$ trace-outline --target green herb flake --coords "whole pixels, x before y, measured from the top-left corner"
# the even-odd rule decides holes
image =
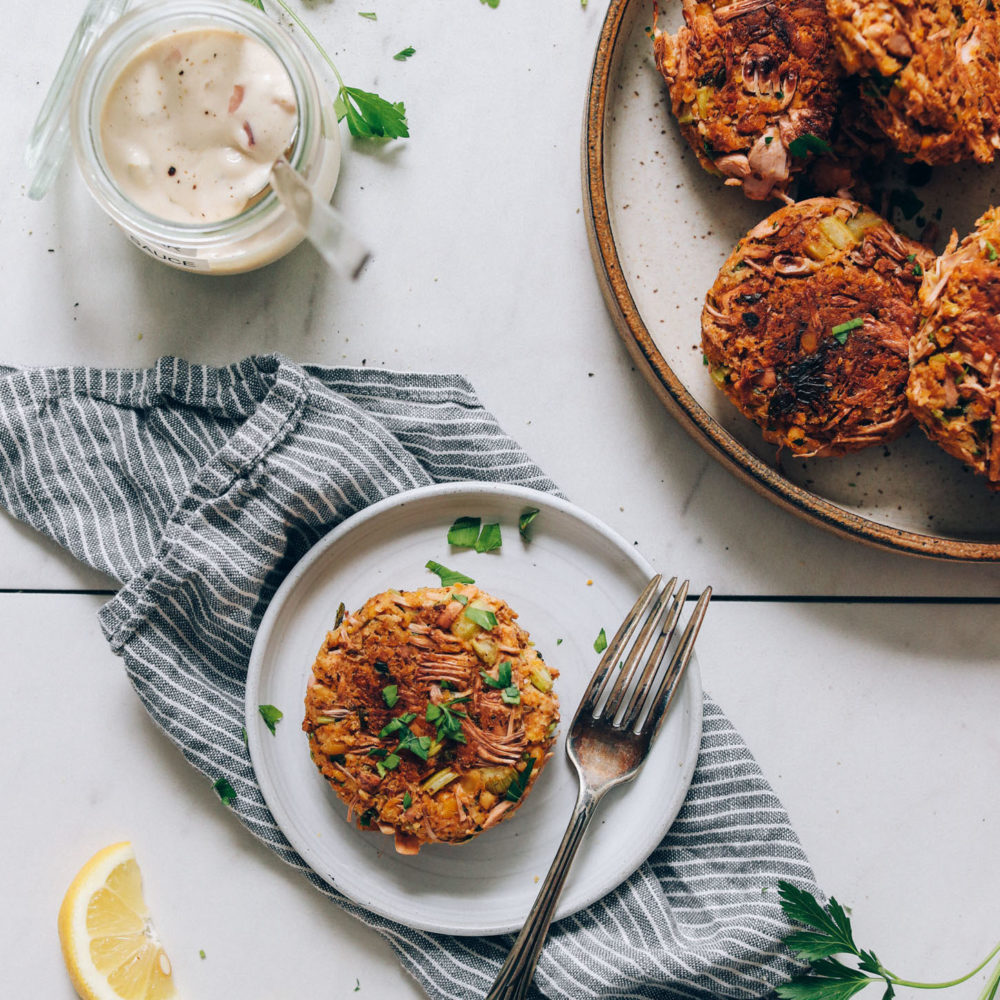
[[[227,806],[231,806],[235,803],[237,796],[235,790],[231,784],[226,778],[223,777],[218,779],[214,782],[213,787],[223,804]]]
[[[356,984],[353,991],[356,992],[360,991],[361,988],[359,979],[356,978]]]
[[[264,8],[262,0],[246,0],[250,5],[263,12]]]
[[[206,957],[206,953],[203,948],[199,950],[199,955],[200,959],[204,960]]]
[[[458,547],[471,548],[475,546],[480,533],[481,519],[477,517],[458,517],[449,529],[447,535],[448,544]]]
[[[338,607],[335,618],[334,629],[339,628],[344,619],[346,611],[345,605],[342,601]]]
[[[535,763],[535,757],[528,756],[524,771],[516,774],[507,790],[505,797],[508,801],[516,802],[520,799],[526,788]]]
[[[914,263],[912,271],[913,275],[918,277],[922,277],[924,272],[922,266],[918,263]]]
[[[248,736],[247,731],[245,727],[241,727],[241,734],[244,745],[248,747]]]
[[[432,560],[429,560],[424,567],[439,576],[442,586],[447,587],[457,584],[472,584],[476,582],[473,579],[457,571],[451,570],[439,563]]]
[[[393,708],[396,704],[398,700],[398,685],[387,685],[382,690],[383,699],[389,708]]]
[[[412,797],[409,791],[404,793],[402,800],[402,804],[404,809],[409,809],[412,805]]]
[[[988,239],[985,243],[987,251],[987,259],[994,262],[998,256],[998,252],[992,243]]]
[[[773,141],[774,136],[765,136],[764,141],[765,141],[765,145],[770,146]]]
[[[479,671],[485,685],[495,689],[506,689],[513,685],[512,670],[512,665],[509,661],[505,661],[499,665],[497,678],[494,678],[485,671]]]
[[[377,21],[377,16],[376,12],[358,12],[360,17],[373,21]]]
[[[832,152],[831,145],[820,137],[811,133],[807,133],[791,141],[788,146],[789,153],[793,156],[800,158],[806,157],[809,153],[828,154]]]
[[[451,596],[452,599],[458,602],[464,606],[468,604],[468,597],[462,594],[454,593]]]
[[[526,541],[530,541],[529,527],[536,518],[540,512],[538,508],[528,508],[520,515],[518,523],[519,534]]]
[[[267,704],[258,705],[258,711],[272,735],[276,735],[276,727],[283,717],[283,712],[274,706]]]
[[[481,4],[486,5],[493,9],[498,8],[500,0],[480,0]]]
[[[516,685],[512,685],[501,691],[501,699],[505,704],[512,705],[519,705],[521,700],[520,691]]]
[[[594,641],[593,646],[595,652],[600,653],[606,649],[608,644],[605,629],[602,627],[598,635]]]
[[[863,317],[856,317],[843,323],[837,325],[832,328],[832,336],[839,344],[844,345],[850,332],[863,326],[864,322]]]
[[[501,529],[499,523],[488,523],[483,526],[480,534],[475,543],[475,551],[479,553],[483,553],[496,550],[502,547]]]
[[[392,56],[395,61],[405,61],[416,53],[415,47],[409,46]]]
[[[561,638],[557,638],[556,643],[557,646],[561,645],[563,641],[563,639]]]
[[[486,630],[491,630],[497,626],[497,620],[494,612],[488,609],[479,608],[467,605],[463,613],[467,618]]]

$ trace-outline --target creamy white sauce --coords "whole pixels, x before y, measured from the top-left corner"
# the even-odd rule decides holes
[[[255,39],[235,31],[209,28],[174,32],[142,49],[127,65],[110,88],[101,117],[101,144],[108,170],[124,195],[144,210],[169,221],[185,223],[219,222],[236,216],[267,188],[272,163],[290,148],[298,119],[294,91],[289,75],[273,52]]]

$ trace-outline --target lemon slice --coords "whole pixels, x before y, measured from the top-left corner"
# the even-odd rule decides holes
[[[160,945],[142,894],[141,875],[130,843],[124,842],[106,847],[91,858],[77,874],[66,893],[59,911],[58,927],[64,960],[75,989],[83,1000],[167,1000],[176,996],[169,960]]]

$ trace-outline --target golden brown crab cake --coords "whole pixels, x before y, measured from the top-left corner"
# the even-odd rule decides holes
[[[559,716],[553,681],[559,672],[545,664],[507,604],[470,585],[387,592],[372,597],[358,612],[345,614],[326,638],[314,664],[306,696],[304,727],[314,762],[362,828],[393,834],[397,852],[413,854],[426,842],[463,843],[511,815],[525,799],[550,755]]]
[[[1000,53],[1000,26],[994,0],[826,0],[838,54],[847,72],[863,74],[861,92],[875,122],[905,156],[931,164],[950,163],[971,159],[991,163],[1000,147],[1000,76],[996,70]]]
[[[909,342],[918,318],[917,296],[923,270],[933,262],[933,254],[923,246],[898,234],[884,219],[857,202],[834,198],[815,198],[776,210],[738,243],[708,294],[702,317],[702,345],[711,377],[738,408],[762,428],[765,439],[804,457],[841,455],[896,438],[911,421],[905,397]]]
[[[749,198],[761,200],[785,195],[791,179],[806,163],[810,153],[825,151],[837,103],[840,68],[833,50],[823,0],[733,0],[713,3],[683,0],[684,24],[673,37],[653,25],[654,61],[668,85],[672,107],[682,131],[704,168],[726,177],[726,184],[741,186]]]
[[[1000,209],[992,208],[977,221],[977,229],[958,244],[955,235],[944,253],[928,271],[921,292],[922,323],[911,343],[910,372],[907,393],[912,411],[928,437],[986,479],[991,489],[1000,490],[1000,290]]]

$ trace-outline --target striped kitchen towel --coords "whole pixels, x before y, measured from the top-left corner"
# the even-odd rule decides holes
[[[313,543],[348,516],[387,496],[435,482],[478,479],[555,491],[555,486],[481,406],[470,384],[458,376],[304,367],[274,356],[252,358],[229,367],[210,368],[168,358],[143,371],[79,368],[0,370],[0,500],[15,516],[54,538],[85,562],[121,580],[121,590],[100,612],[101,625],[149,713],[193,765],[211,780],[226,778],[237,793],[232,809],[248,829],[334,901],[389,940],[407,970],[434,1000],[467,1000],[485,995],[513,937],[457,938],[414,931],[362,910],[314,876],[285,840],[262,799],[241,733],[246,671],[256,626],[281,579]],[[783,878],[815,893],[814,877],[783,808],[741,739],[718,707],[706,697],[703,738],[693,783],[681,812],[665,840],[625,883],[594,906],[555,925],[538,968],[532,995],[559,998],[761,997],[793,969],[778,941],[789,929],[772,887]]]

